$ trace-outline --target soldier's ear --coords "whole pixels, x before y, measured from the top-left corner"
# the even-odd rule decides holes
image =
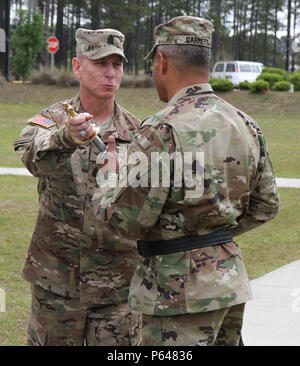
[[[80,58],[74,57],[72,61],[73,71],[74,74],[77,79],[80,80],[81,75],[80,70],[81,63]]]
[[[163,75],[167,72],[168,68],[169,64],[168,66],[169,61],[167,57],[161,52],[156,52],[155,56],[156,60],[157,63],[158,61],[160,73]]]

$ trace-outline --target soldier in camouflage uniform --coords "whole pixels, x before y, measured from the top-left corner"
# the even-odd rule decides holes
[[[96,345],[105,346],[134,345],[137,341],[140,316],[128,308],[128,296],[130,281],[137,262],[136,241],[125,239],[111,232],[108,227],[95,221],[92,206],[92,196],[97,185],[96,180],[97,169],[96,160],[99,152],[94,145],[86,142],[93,130],[88,121],[93,117],[100,130],[101,139],[106,143],[109,135],[114,135],[119,148],[124,147],[131,142],[140,121],[121,106],[115,102],[115,94],[119,87],[123,73],[123,60],[127,61],[123,52],[124,35],[114,29],[95,30],[78,29],[76,33],[77,47],[77,57],[73,59],[73,70],[80,83],[80,93],[74,98],[67,100],[78,114],[67,123],[67,116],[62,102],[56,103],[30,119],[13,146],[19,152],[23,163],[34,176],[38,177],[39,209],[36,225],[23,270],[23,277],[32,284],[32,304],[29,321],[28,345]]]
[[[210,55],[212,24],[203,18],[181,16],[155,28],[156,43],[147,58],[153,58],[153,76],[160,99],[168,104],[161,111],[144,120],[128,151],[128,156],[132,161],[126,178],[121,177],[119,186],[106,192],[101,199],[101,206],[95,207],[98,216],[120,235],[138,238],[138,248],[141,258],[131,282],[129,301],[130,308],[142,313],[142,346],[240,345],[243,315],[245,302],[252,298],[250,284],[239,247],[233,238],[274,218],[279,210],[279,198],[272,167],[262,132],[255,121],[214,94],[208,81],[208,70]],[[153,172],[156,162],[153,158],[158,153],[163,159],[162,173],[169,169],[171,178],[169,185],[163,183],[160,174],[159,184],[154,185]],[[173,152],[183,159],[192,156],[184,165],[183,173],[178,173],[181,161],[167,159]],[[124,178],[129,180],[127,186],[123,183]]]

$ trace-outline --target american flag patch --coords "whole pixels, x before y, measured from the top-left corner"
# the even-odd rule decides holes
[[[57,124],[51,120],[50,120],[43,116],[39,115],[30,120],[30,123],[36,124],[41,126],[44,127],[49,128]]]

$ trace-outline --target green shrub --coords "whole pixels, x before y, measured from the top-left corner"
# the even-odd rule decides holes
[[[40,68],[32,73],[30,79],[33,84],[56,85],[65,87],[74,86],[79,86],[79,80],[74,76],[73,71],[67,69],[63,67],[59,69],[55,68],[52,71],[49,67],[43,66],[45,67],[41,66]]]
[[[273,85],[278,82],[284,80],[282,75],[280,75],[276,73],[270,73],[264,72],[266,73],[261,73],[256,79],[257,81],[260,80],[268,82],[271,89],[272,89]]]
[[[288,81],[289,78],[288,75],[287,71],[279,68],[271,67],[264,67],[262,70],[262,74],[266,73],[270,74],[277,74],[281,76],[282,76],[283,80]]]
[[[250,86],[250,83],[247,81],[242,81],[244,82],[240,82],[238,86],[239,89],[242,90],[249,90]]]
[[[153,78],[148,75],[137,75],[139,76],[124,74],[122,79],[121,86],[122,87],[137,87],[149,88],[154,86],[154,83]]]
[[[279,81],[277,82],[273,85],[272,90],[277,91],[289,91],[291,86],[291,84],[287,81]]]
[[[152,87],[154,86],[154,82],[152,78],[153,77],[151,77],[147,75],[140,75],[136,77],[135,80],[134,86],[136,87],[140,87],[145,88]]]
[[[294,91],[300,91],[300,71],[297,71],[293,73],[290,76],[290,81],[294,86]]]
[[[56,76],[57,71],[55,68],[55,72],[53,71],[48,67],[44,66],[40,66],[38,70],[36,70],[31,74],[30,79],[33,84],[40,84],[49,85],[53,85],[57,83],[57,74]]]
[[[268,82],[264,80],[258,80],[250,84],[250,92],[255,93],[259,93],[267,91],[270,87]]]
[[[223,92],[228,91],[232,91],[234,88],[234,86],[232,82],[226,79],[211,79],[210,82],[212,89],[215,91]]]
[[[72,86],[79,86],[79,80],[75,77],[74,72],[63,67],[57,71],[57,83],[55,83],[59,86],[67,87]]]
[[[6,83],[6,79],[2,73],[0,71],[0,85]]]

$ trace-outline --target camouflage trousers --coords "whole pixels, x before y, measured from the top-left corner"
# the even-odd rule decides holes
[[[85,305],[80,303],[78,298],[74,298],[64,297],[45,290],[38,286],[32,285],[32,302],[28,325],[28,346],[81,346],[85,345],[90,346],[128,346],[135,345],[140,342],[141,330],[141,315],[130,310],[127,303],[123,303],[120,305]]]
[[[142,337],[141,346],[236,346],[243,345],[241,337],[241,331],[245,304],[241,304],[234,306],[214,311],[170,316],[158,316],[142,314]]]

